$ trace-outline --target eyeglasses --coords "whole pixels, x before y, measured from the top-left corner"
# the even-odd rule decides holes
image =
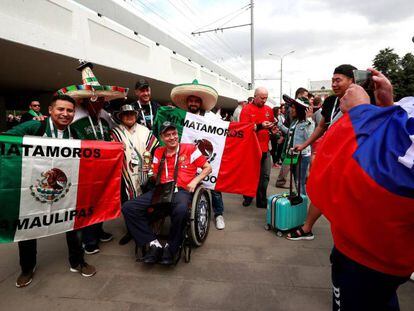
[[[40,107],[40,105],[30,105],[33,107]]]

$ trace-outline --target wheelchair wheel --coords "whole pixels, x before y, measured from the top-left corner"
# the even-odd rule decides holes
[[[193,245],[197,246],[201,246],[206,239],[207,238],[210,226],[211,214],[211,197],[209,191],[202,187],[198,187],[195,192],[193,197],[191,209],[190,224],[190,231],[191,231],[189,235],[191,238]]]

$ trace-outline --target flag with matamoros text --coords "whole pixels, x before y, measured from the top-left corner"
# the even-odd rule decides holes
[[[166,121],[172,122],[177,126],[181,142],[196,144],[200,151],[206,156],[212,167],[212,172],[203,182],[204,186],[213,190],[225,192],[242,194],[253,197],[255,196],[259,179],[260,169],[261,150],[254,130],[254,124],[248,123],[230,122],[224,121],[210,111],[203,116],[190,113],[178,108],[170,107],[161,107],[157,112],[154,129],[154,134],[158,134],[161,124]]]
[[[11,242],[43,237],[76,229],[118,217],[120,213],[120,190],[121,170],[123,158],[123,149],[122,144],[105,142],[68,139],[55,139],[30,136],[20,137],[16,136],[0,135],[0,243]]]

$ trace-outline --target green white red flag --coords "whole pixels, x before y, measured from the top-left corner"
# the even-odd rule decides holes
[[[123,148],[121,143],[67,139],[56,139],[27,136],[22,137],[14,136],[0,135],[0,243],[12,242],[43,237],[84,227],[96,223],[119,217],[120,213],[120,190],[121,172],[123,157]]]
[[[160,107],[157,112],[154,129],[154,134],[158,134],[161,124],[167,120],[175,124],[178,130],[181,142],[186,143],[192,143],[197,145],[199,150],[206,156],[212,167],[212,173],[203,180],[203,185],[207,188],[214,190],[223,192],[243,194],[248,196],[255,197],[259,179],[260,169],[261,150],[254,130],[254,124],[250,123],[232,122],[223,121],[213,113],[209,112],[203,116],[190,113],[178,108],[168,107]]]

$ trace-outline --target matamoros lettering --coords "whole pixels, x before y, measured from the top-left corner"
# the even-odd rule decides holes
[[[231,130],[207,124],[200,122],[185,120],[184,125],[184,127],[187,127],[195,130],[204,132],[221,136],[243,138],[243,131]]]
[[[90,148],[76,148],[56,146],[26,145],[10,144],[0,143],[0,155],[3,156],[13,156],[11,155],[30,157],[52,157],[75,158],[101,158],[101,153],[100,149]]]

